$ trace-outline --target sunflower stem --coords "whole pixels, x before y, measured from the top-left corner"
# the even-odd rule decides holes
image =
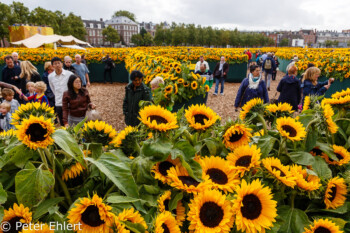
[[[264,131],[264,135],[267,135],[268,131],[267,130],[267,125],[265,120],[261,114],[257,114],[257,116],[260,122],[262,123]]]
[[[295,201],[296,193],[297,192],[293,191],[290,198],[290,204],[292,209],[294,209],[294,205]]]
[[[186,136],[186,139],[191,143],[192,147],[194,144],[192,140],[192,136],[191,135],[188,131],[189,130],[185,130],[183,131],[185,138]]]
[[[58,181],[62,189],[67,200],[69,205],[73,204],[72,203],[72,200],[70,194],[66,185],[58,174],[56,174],[56,178]]]
[[[38,149],[39,154],[43,163],[46,167],[47,170],[49,170],[49,168],[47,160],[44,152],[40,149]]]
[[[46,148],[45,147],[44,151],[49,160],[50,163],[52,167],[52,173],[55,178],[56,171],[55,166],[55,159],[51,152]],[[53,187],[50,193],[50,197],[53,198],[55,197],[54,188],[55,187]]]
[[[282,153],[283,149],[284,150],[286,138],[285,138],[281,136],[281,138],[280,143],[281,141],[278,153],[278,157],[280,157]]]
[[[109,188],[105,195],[103,199],[105,199],[109,194],[115,190],[116,186],[114,185],[110,188]]]

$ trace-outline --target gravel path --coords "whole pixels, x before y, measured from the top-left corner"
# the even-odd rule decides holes
[[[124,121],[124,116],[122,110],[122,106],[123,100],[125,93],[125,83],[104,84],[100,83],[93,83],[89,89],[91,97],[93,103],[97,105],[97,110],[101,113],[103,120],[112,125],[118,131],[122,130],[125,126]],[[211,107],[214,111],[220,115],[223,123],[230,118],[235,120],[239,113],[234,111],[234,103],[237,92],[240,85],[239,83],[225,83],[224,96],[219,95],[214,97],[213,93],[216,85],[213,85],[209,93],[208,101],[207,102],[207,106]],[[278,71],[276,80],[271,82],[271,90],[269,93],[269,97],[272,98],[275,96],[277,86],[280,80],[284,76],[283,72]]]

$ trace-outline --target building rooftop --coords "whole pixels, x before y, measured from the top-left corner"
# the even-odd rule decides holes
[[[124,16],[120,16],[116,17],[111,18],[113,19],[107,20],[105,22],[105,24],[109,25],[110,24],[127,24],[138,25],[137,23]]]

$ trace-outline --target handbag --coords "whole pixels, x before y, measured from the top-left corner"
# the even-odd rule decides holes
[[[270,99],[270,104],[276,104],[278,100],[278,98],[276,98],[277,94],[277,92],[276,92],[273,98]]]
[[[89,108],[86,113],[86,118],[87,118],[86,122],[90,121],[94,121],[98,120],[101,121],[102,119],[101,115],[97,110]]]
[[[217,70],[216,72],[215,70],[214,76],[217,77],[221,77],[222,73],[222,70]]]

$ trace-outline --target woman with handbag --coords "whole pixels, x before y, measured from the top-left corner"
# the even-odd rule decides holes
[[[62,102],[63,118],[63,122],[66,127],[75,125],[84,120],[88,108],[95,109],[95,105],[91,103],[90,97],[88,92],[86,88],[82,87],[82,81],[80,77],[72,74],[69,78],[67,85],[68,87],[68,91],[64,92]]]
[[[251,65],[250,68],[250,72],[247,78],[244,79],[241,84],[238,91],[235,101],[235,111],[237,112],[239,107],[243,107],[245,103],[254,98],[260,98],[265,102],[263,103],[268,103],[269,101],[268,93],[266,87],[265,81],[263,79],[262,81],[260,70],[261,68],[257,65]]]
[[[225,61],[225,57],[223,56],[221,56],[220,62],[217,63],[215,68],[214,71],[215,83],[216,81],[215,91],[213,94],[213,95],[217,95],[218,93],[218,89],[220,83],[221,85],[220,95],[224,95],[224,83],[227,76],[227,74],[229,70],[229,66]]]

